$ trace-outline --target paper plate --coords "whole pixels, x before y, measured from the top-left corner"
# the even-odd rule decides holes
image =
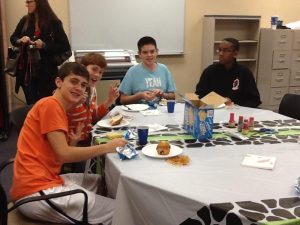
[[[142,152],[144,155],[155,158],[168,158],[173,157],[179,155],[183,152],[183,149],[179,147],[174,145],[169,145],[171,146],[170,153],[167,155],[159,155],[156,150],[157,144],[150,144],[143,147]]]
[[[123,104],[122,109],[126,111],[133,112],[141,111],[145,110],[149,108],[149,106],[145,104],[129,104],[125,106]]]
[[[97,125],[101,127],[110,128],[118,128],[123,127],[129,125],[129,121],[123,119],[120,124],[113,126],[109,123],[110,119],[103,119],[105,120],[101,120],[97,122]]]

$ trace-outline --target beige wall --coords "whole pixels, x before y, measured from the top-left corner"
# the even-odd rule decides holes
[[[283,23],[295,21],[300,19],[300,9],[299,0],[253,0],[249,1],[241,0],[186,0],[185,37],[185,54],[182,56],[161,56],[159,61],[166,64],[173,74],[177,85],[178,91],[182,93],[187,92],[193,92],[202,70],[201,65],[202,33],[202,26],[203,16],[207,14],[249,15],[259,15],[262,17],[261,22],[261,27],[269,27],[269,22],[271,15],[279,15],[279,18],[285,22]],[[8,34],[10,35],[22,15],[26,14],[25,0],[6,0],[6,17]],[[69,25],[68,4],[68,0],[48,0],[58,16],[63,22],[67,34],[69,37]],[[100,88],[99,95],[102,94]],[[99,0],[99,5],[101,1]]]

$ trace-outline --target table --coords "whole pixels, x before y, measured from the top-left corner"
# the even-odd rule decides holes
[[[165,160],[150,158],[140,152],[139,157],[134,160],[120,161],[118,154],[106,154],[105,173],[109,196],[116,197],[116,211],[113,221],[113,225],[152,224],[162,224],[167,225],[184,224],[260,224],[272,221],[284,220],[291,223],[300,216],[300,203],[299,194],[295,191],[294,186],[300,171],[300,145],[296,143],[267,144],[258,145],[217,145],[212,147],[190,148],[185,148],[183,153],[190,157],[191,161],[189,165],[180,167],[169,164]],[[247,117],[254,116],[255,120],[285,120],[289,118],[267,110],[253,109],[242,107],[238,107],[231,109],[219,109],[215,110],[214,122],[228,122],[230,112]],[[165,106],[159,108],[163,115],[157,116],[143,116],[139,113],[128,112],[124,113],[133,115],[134,119],[130,124],[134,126],[156,122],[163,125],[170,124],[182,124],[184,108],[183,104],[176,104],[174,114],[168,114]],[[240,166],[246,153],[269,156],[275,156],[277,160],[274,170],[265,170]]]

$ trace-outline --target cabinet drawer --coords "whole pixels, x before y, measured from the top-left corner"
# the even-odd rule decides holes
[[[293,94],[297,94],[300,95],[300,86],[296,87],[290,87],[289,89],[289,93]]]
[[[295,49],[300,49],[300,30],[294,30],[293,33],[293,41],[292,48]]]
[[[289,49],[291,45],[292,41],[292,34],[291,30],[274,30],[275,34],[273,45],[273,48],[276,49]]]
[[[290,62],[290,51],[288,50],[275,50],[273,51],[272,68],[274,69],[289,68]]]
[[[293,50],[291,54],[291,68],[300,68],[300,50]]]
[[[299,68],[293,69],[291,71],[290,81],[289,86],[300,86],[300,66]]]
[[[286,87],[284,88],[271,88],[270,93],[270,105],[279,105],[282,98],[288,91],[288,88]]]
[[[271,80],[271,87],[284,87],[289,86],[289,70],[287,69],[283,70],[274,70],[272,71]]]

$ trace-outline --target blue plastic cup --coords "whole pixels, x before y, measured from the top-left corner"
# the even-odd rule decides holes
[[[176,100],[167,100],[167,107],[168,113],[174,113],[174,109]]]
[[[276,29],[278,20],[278,16],[275,15],[271,17],[271,27],[272,29]]]
[[[142,145],[146,145],[147,143],[148,133],[148,129],[150,129],[146,126],[140,126],[138,127],[137,128],[138,136],[139,144]]]

